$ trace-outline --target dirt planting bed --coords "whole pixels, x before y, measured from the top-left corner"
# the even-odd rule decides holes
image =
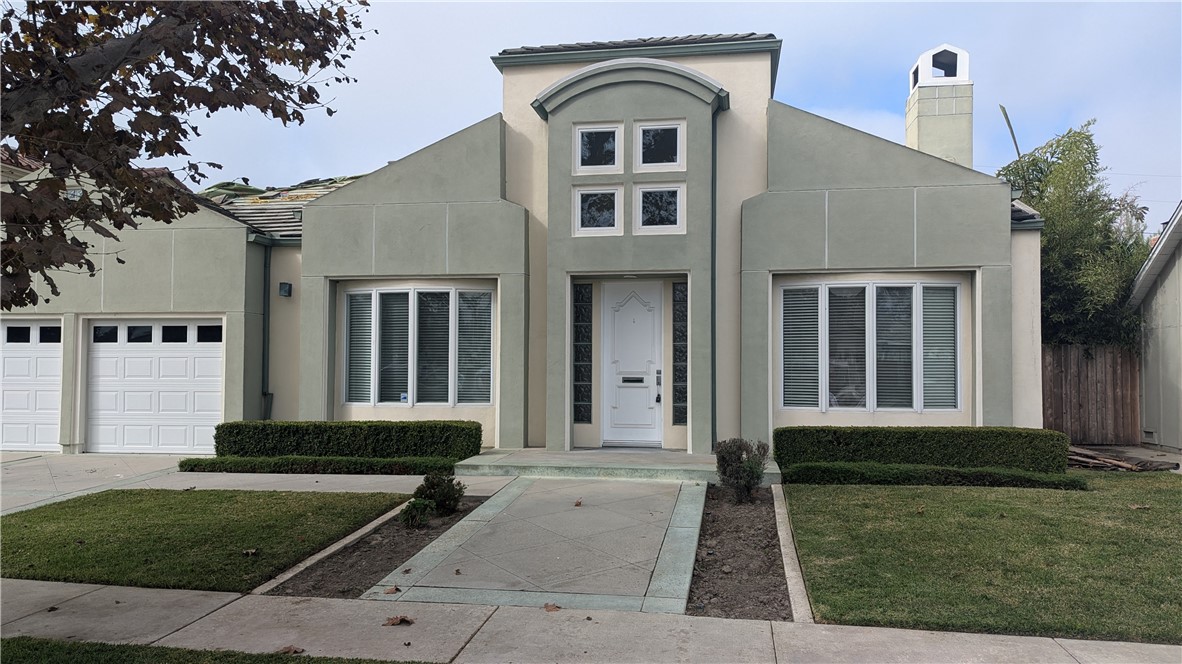
[[[269,595],[339,598],[356,599],[424,548],[483,502],[485,497],[467,497],[462,500],[457,513],[446,517],[433,517],[427,525],[419,529],[408,529],[395,517],[369,535],[314,565],[267,593]]]
[[[775,519],[774,504],[770,489],[765,487],[756,490],[753,503],[736,504],[728,491],[716,485],[709,485],[707,494],[686,613],[690,615],[746,619],[791,620],[791,611]]]

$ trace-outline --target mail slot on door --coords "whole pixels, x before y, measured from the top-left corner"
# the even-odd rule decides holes
[[[644,384],[646,378],[642,377],[621,377],[622,384]]]

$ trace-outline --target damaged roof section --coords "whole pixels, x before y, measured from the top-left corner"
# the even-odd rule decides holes
[[[303,208],[309,203],[356,180],[360,175],[308,180],[292,186],[263,189],[235,182],[218,183],[199,193],[217,204],[238,219],[252,227],[275,238],[288,239],[298,239],[302,237],[303,223]]]
[[[580,51],[609,50],[646,47],[696,45],[753,41],[776,40],[775,35],[770,33],[750,33],[712,34],[705,34],[665,37],[642,38],[613,41],[599,41],[537,46],[525,46],[502,50],[498,55],[503,56]]]
[[[1011,200],[1011,208],[1010,212],[1011,220],[1011,227],[1015,229],[1041,229],[1044,225],[1045,221],[1041,216],[1038,211],[1018,199]]]

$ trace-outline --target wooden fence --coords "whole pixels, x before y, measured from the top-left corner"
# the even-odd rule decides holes
[[[1067,433],[1075,445],[1138,445],[1140,441],[1139,400],[1139,376],[1140,360],[1134,352],[1117,347],[1053,346],[1043,345],[1043,395],[1044,427]]]

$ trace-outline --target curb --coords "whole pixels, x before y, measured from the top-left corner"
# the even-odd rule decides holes
[[[798,557],[784,495],[782,484],[774,484],[772,490],[776,513],[776,520],[792,616],[792,622],[814,624],[814,618]]]

